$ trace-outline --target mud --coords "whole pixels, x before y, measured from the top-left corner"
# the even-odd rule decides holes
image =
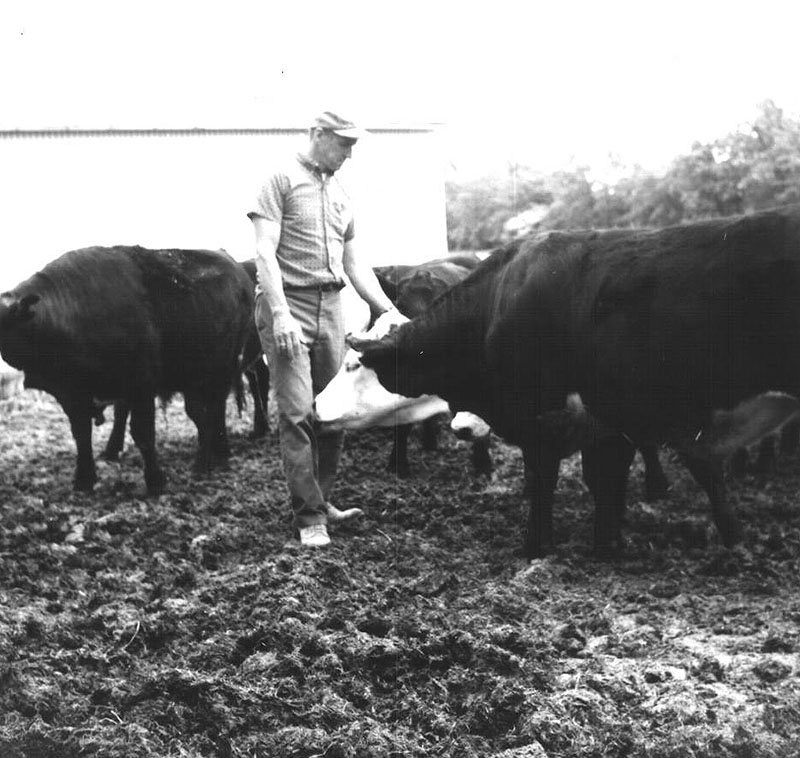
[[[99,463],[99,484],[91,497],[72,492],[74,449],[65,416],[48,396],[28,391],[0,405],[0,754],[5,758],[214,756],[252,758],[482,757],[499,758],[793,756],[800,754],[800,506],[800,459],[784,458],[774,476],[734,482],[732,495],[745,528],[745,544],[731,551],[720,547],[703,494],[666,451],[661,455],[672,484],[669,500],[644,504],[640,463],[630,479],[626,556],[612,564],[591,557],[591,502],[580,477],[579,457],[563,463],[556,504],[557,551],[530,564],[522,560],[522,463],[517,449],[494,444],[495,477],[476,481],[471,472],[468,449],[445,437],[438,452],[424,453],[411,438],[412,478],[400,481],[384,469],[392,438],[383,430],[348,437],[335,504],[365,508],[361,522],[333,528],[330,548],[302,552],[290,531],[276,439],[249,441],[249,421],[230,410],[233,454],[230,470],[201,481],[190,476],[195,434],[176,401],[158,419],[159,446],[170,482],[162,498],[146,499],[138,455],[129,440],[119,463]],[[99,456],[109,424],[94,434]]]

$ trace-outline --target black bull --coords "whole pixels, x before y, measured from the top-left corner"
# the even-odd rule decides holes
[[[794,208],[654,230],[620,230],[548,234],[523,240],[497,252],[422,315],[379,341],[361,341],[354,345],[388,390],[412,397],[425,393],[440,395],[455,408],[475,411],[508,441],[521,446],[529,477],[530,508],[526,541],[526,556],[539,556],[552,541],[553,492],[560,458],[582,447],[585,477],[595,500],[595,546],[600,554],[618,550],[628,468],[636,444],[666,442],[681,451],[688,468],[707,492],[722,541],[729,546],[740,538],[740,525],[726,501],[721,463],[736,447],[753,441],[796,413],[800,377],[800,209]],[[585,414],[585,408],[604,425],[604,431]]]
[[[225,253],[201,250],[149,250],[138,247],[91,248],[68,252],[0,298],[0,351],[6,362],[24,371],[26,387],[44,390],[56,398],[68,416],[77,448],[75,489],[91,491],[97,479],[91,444],[91,426],[99,404],[122,400],[131,407],[131,433],[143,457],[147,491],[153,495],[162,491],[166,480],[156,455],[154,397],[180,392],[184,395],[186,410],[198,428],[198,450],[194,468],[201,473],[228,459],[228,445],[225,424],[226,400],[252,314],[253,286],[244,269]]]

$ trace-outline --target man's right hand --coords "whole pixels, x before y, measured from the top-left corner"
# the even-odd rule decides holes
[[[302,331],[299,325],[295,319],[287,309],[281,309],[273,312],[273,337],[276,348],[279,354],[283,356],[291,359],[300,354],[303,337]]]

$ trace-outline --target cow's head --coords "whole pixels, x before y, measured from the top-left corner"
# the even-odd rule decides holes
[[[327,429],[364,429],[376,426],[390,427],[417,422],[438,414],[448,411],[448,404],[439,397],[428,395],[407,397],[392,393],[381,384],[375,371],[362,364],[361,355],[356,349],[351,348],[347,353],[343,366],[337,375],[317,397],[315,403],[317,420]],[[380,344],[381,340],[369,340],[362,343]]]

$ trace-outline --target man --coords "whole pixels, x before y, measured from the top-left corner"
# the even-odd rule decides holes
[[[308,148],[268,177],[249,216],[255,227],[258,282],[254,317],[269,365],[278,409],[281,454],[294,514],[293,523],[304,546],[319,547],[330,543],[326,524],[360,515],[361,509],[337,510],[326,500],[333,485],[343,442],[342,432],[321,434],[314,423],[313,400],[336,374],[342,363],[346,347],[340,291],[345,283],[345,275],[375,316],[400,322],[404,320],[383,292],[373,272],[356,254],[351,200],[334,174],[352,154],[352,148],[365,132],[333,112],[323,112],[310,128]]]

